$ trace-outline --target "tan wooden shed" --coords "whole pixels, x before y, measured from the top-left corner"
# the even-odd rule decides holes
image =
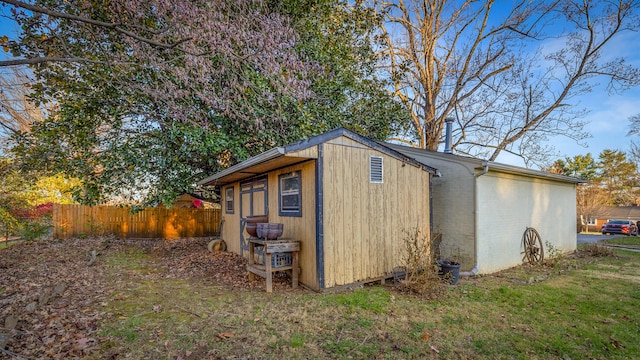
[[[272,149],[204,179],[198,184],[220,187],[222,199],[222,216],[224,223],[222,238],[226,241],[228,250],[246,256],[248,252],[247,233],[241,234],[241,219],[251,216],[267,214],[270,222],[285,224],[282,238],[295,239],[301,241],[300,260],[300,282],[311,289],[319,290],[390,277],[395,266],[400,266],[405,236],[417,229],[429,239],[431,228],[430,188],[431,176],[438,173],[436,169],[410,158],[384,145],[343,128],[338,129],[289,145]]]

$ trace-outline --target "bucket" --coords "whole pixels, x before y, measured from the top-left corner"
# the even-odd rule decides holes
[[[447,280],[449,284],[454,285],[458,284],[461,264],[453,261],[445,260],[438,260],[437,263],[439,267],[439,277]]]

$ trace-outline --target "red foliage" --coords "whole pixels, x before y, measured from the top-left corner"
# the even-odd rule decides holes
[[[47,202],[49,203],[40,204],[32,208],[23,208],[13,209],[11,212],[15,217],[23,219],[36,219],[40,218],[44,216],[50,216],[53,211],[53,202]]]

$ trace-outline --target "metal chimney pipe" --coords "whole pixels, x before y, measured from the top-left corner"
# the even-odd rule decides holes
[[[454,120],[453,118],[449,117],[448,116],[445,120],[445,146],[444,153],[448,154],[452,154],[452,147],[451,149],[452,141],[452,124]]]

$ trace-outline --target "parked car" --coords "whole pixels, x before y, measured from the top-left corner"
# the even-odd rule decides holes
[[[635,222],[630,220],[610,220],[602,226],[601,230],[602,234],[622,234],[627,236],[631,235],[638,236],[638,228]]]

